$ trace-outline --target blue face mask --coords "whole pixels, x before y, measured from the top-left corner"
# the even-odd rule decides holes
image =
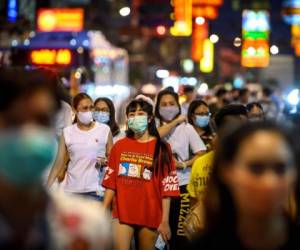
[[[128,127],[135,133],[144,133],[148,126],[148,117],[146,116],[136,116],[128,119]]]
[[[97,111],[93,113],[93,116],[94,120],[100,123],[104,123],[107,124],[110,120],[110,113],[108,112]]]
[[[53,160],[56,152],[56,143],[54,134],[39,128],[35,128],[37,129],[10,131],[1,133],[0,138],[0,176],[8,182],[15,186],[25,187],[41,182],[41,177],[44,171]]]
[[[210,116],[202,116],[196,115],[195,125],[201,128],[204,128],[208,126],[210,120]]]

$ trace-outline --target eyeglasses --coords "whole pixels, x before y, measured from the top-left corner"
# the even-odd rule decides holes
[[[200,113],[194,113],[195,116],[211,116],[211,113],[209,112],[204,112]]]
[[[279,176],[281,176],[285,174],[290,168],[291,170],[291,164],[288,164],[284,162],[278,161],[269,162],[257,161],[253,161],[251,162],[247,162],[244,164],[250,172],[258,176],[261,175],[263,175],[267,170],[271,170],[276,174]]]

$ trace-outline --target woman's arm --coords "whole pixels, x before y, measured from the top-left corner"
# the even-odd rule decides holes
[[[111,189],[106,189],[105,191],[103,203],[103,207],[106,209],[109,209],[113,200],[113,199],[115,195],[115,191]]]
[[[68,154],[65,143],[64,136],[62,135],[60,139],[59,147],[56,159],[54,164],[50,172],[47,182],[47,187],[50,188],[59,174],[67,168],[67,165],[65,164],[65,160]]]
[[[111,149],[113,145],[113,139],[112,134],[113,133],[109,132],[108,139],[106,146],[106,156],[108,157],[110,153]]]
[[[167,241],[170,240],[171,236],[171,232],[169,224],[169,220],[170,204],[170,198],[163,198],[162,201],[162,218],[161,223],[158,228],[159,235],[160,233],[162,237],[165,242],[169,242]]]
[[[158,127],[157,129],[161,138],[163,138],[169,134],[173,128],[177,126],[177,125],[183,123],[181,122],[185,122],[187,118],[185,117],[187,116],[181,115],[180,116],[176,118],[176,119],[169,123],[161,126],[162,127]]]
[[[195,153],[195,156],[194,156],[190,159],[186,161],[184,161],[184,162],[187,168],[188,167],[192,167],[193,164],[197,158],[205,154],[207,152],[205,151],[199,151]]]

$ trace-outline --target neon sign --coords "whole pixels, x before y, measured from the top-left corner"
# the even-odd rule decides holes
[[[17,0],[8,0],[7,3],[7,18],[9,22],[16,22],[18,14],[18,7]]]
[[[174,9],[174,15],[175,19],[174,22],[174,26],[170,28],[170,33],[174,36],[190,36],[192,33],[192,0],[175,0],[173,1]]]
[[[214,67],[214,44],[209,40],[211,39],[206,39],[203,44],[203,56],[200,62],[200,68],[201,72],[206,73],[210,73],[213,71]]]
[[[84,15],[83,9],[78,8],[76,9],[41,9],[38,11],[37,22],[37,27],[38,31],[43,32],[51,32],[55,31],[58,32],[67,31],[78,32],[82,30],[83,29]]]
[[[242,55],[242,59],[241,64],[245,67],[267,67],[269,64],[270,55],[269,50],[269,41],[270,25],[269,14],[267,11],[263,11],[243,10],[243,23],[242,21],[243,28],[243,38]]]
[[[41,65],[49,65],[47,66],[56,65],[68,65],[71,63],[72,59],[72,55],[70,50],[66,49],[60,49],[56,50],[52,49],[43,49],[39,50],[34,50],[30,52],[30,60],[32,64]]]

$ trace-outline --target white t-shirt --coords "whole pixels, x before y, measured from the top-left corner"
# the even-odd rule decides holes
[[[169,135],[165,137],[166,141],[170,144],[173,154],[177,156],[177,160],[182,162],[191,159],[190,152],[194,153],[206,150],[206,147],[202,140],[196,131],[193,126],[188,123],[182,123],[173,129]],[[189,167],[184,170],[177,170],[177,174],[179,179],[179,186],[186,185],[189,183],[191,168]]]
[[[94,128],[88,131],[83,131],[78,128],[77,124],[72,125],[64,129],[63,133],[65,141],[70,158],[66,175],[66,181],[64,189],[67,192],[77,193],[94,192],[98,190],[98,184],[99,180],[98,171],[95,167],[97,161],[97,157],[106,157],[106,147],[110,130],[109,126],[102,124],[96,122]]]

